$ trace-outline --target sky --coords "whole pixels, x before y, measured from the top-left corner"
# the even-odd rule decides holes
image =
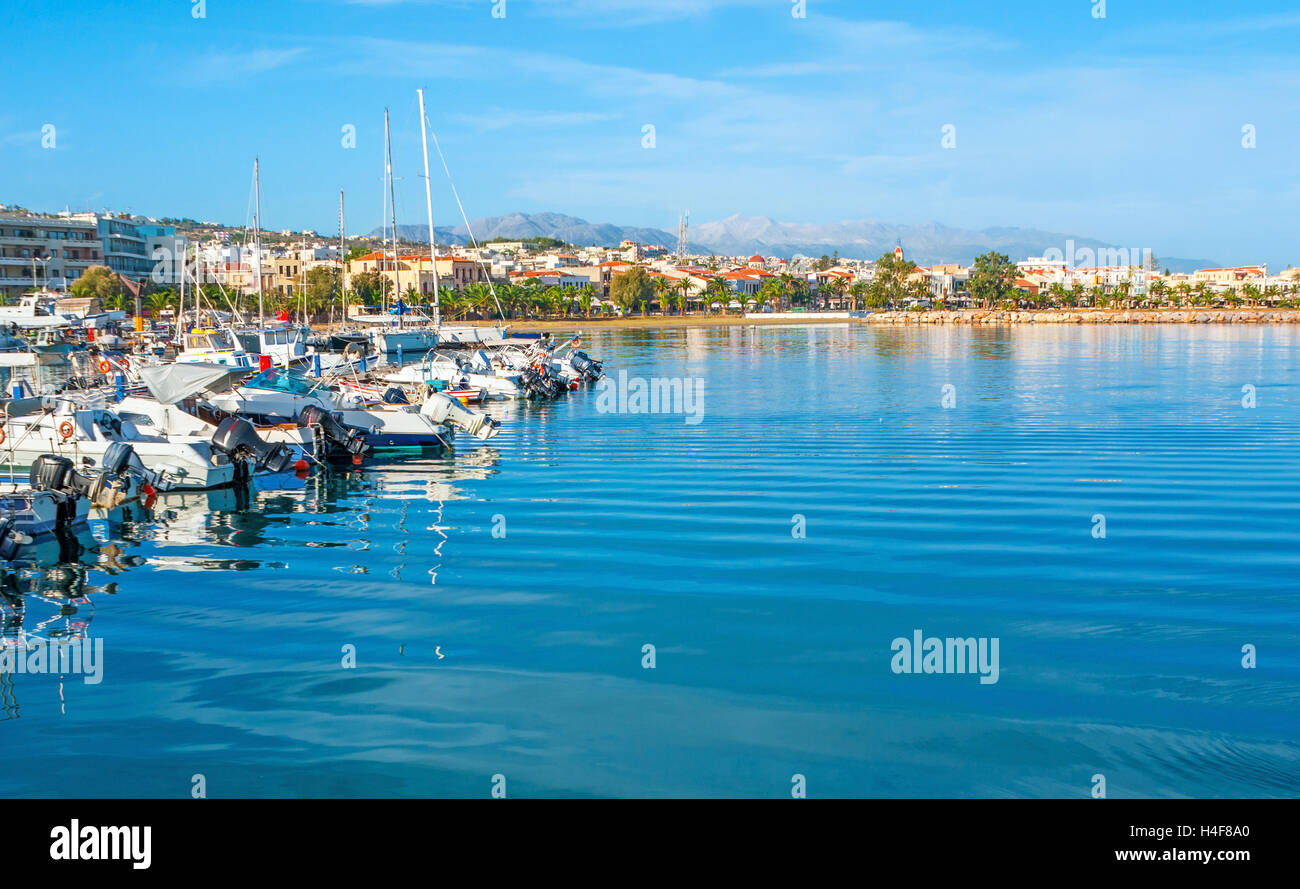
[[[429,118],[469,217],[550,210],[600,222],[674,229],[682,209],[697,223],[738,214],[809,223],[850,220],[1037,228],[1153,250],[1156,255],[1299,266],[1300,10],[1294,2],[1198,0],[1013,0],[892,4],[855,0],[521,0],[62,0],[33,9],[11,1],[0,8],[6,83],[0,95],[0,202],[41,210],[115,210],[243,224],[251,222],[253,158],[260,157],[263,227],[338,233],[338,192],[344,189],[349,232],[371,230],[383,217],[383,113],[390,108],[398,223],[425,222],[417,88],[425,89]],[[461,222],[436,153],[431,159],[435,223]]]

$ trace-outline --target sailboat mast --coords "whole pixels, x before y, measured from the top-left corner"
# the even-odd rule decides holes
[[[398,243],[395,213],[395,195],[394,191],[391,155],[391,140],[389,130],[389,113],[386,107],[385,117],[386,168],[388,183],[388,200],[391,217],[391,231],[393,258],[395,305],[398,310],[398,324],[399,328],[403,326],[400,283],[400,268],[398,254]]]
[[[259,311],[259,328],[264,328],[265,324],[264,315],[262,278],[261,271],[260,210],[260,172],[259,159],[255,157],[255,254],[254,261]]]
[[[181,333],[181,319],[183,316],[185,293],[185,283],[187,259],[186,251],[182,246],[180,261],[180,281],[178,305],[180,311],[175,319],[176,339],[183,340]],[[198,244],[196,240],[196,264]],[[196,286],[197,284],[197,273],[196,275]]]
[[[381,178],[382,204],[383,208],[381,218],[381,247],[380,251],[381,258],[378,263],[378,267],[381,273],[380,287],[381,291],[381,312],[386,314],[387,308],[387,291],[389,284],[387,277],[382,275],[384,268],[384,242],[387,238],[388,214],[388,189],[387,185],[388,165],[388,132],[386,124],[385,130],[384,149],[384,174]],[[387,125],[387,109],[385,109],[385,119]]]
[[[340,258],[339,292],[342,306],[342,321],[346,325],[347,317],[346,294],[344,277],[346,266],[345,240],[344,193],[340,188],[339,201]],[[331,324],[333,321],[333,307],[331,307]]]
[[[433,294],[434,322],[435,328],[440,327],[440,308],[438,272],[436,262],[435,232],[433,221],[431,201],[431,191],[429,171],[427,145],[427,133],[423,89],[417,89],[421,122],[421,129],[424,173],[431,259],[431,264],[433,272]]]

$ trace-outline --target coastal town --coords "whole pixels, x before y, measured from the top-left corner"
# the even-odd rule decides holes
[[[1016,261],[992,252],[967,264],[914,264],[901,243],[877,258],[692,254],[684,234],[675,249],[625,240],[618,244],[579,246],[548,238],[442,246],[434,256],[427,246],[385,235],[324,237],[313,231],[264,231],[255,245],[252,232],[211,223],[113,213],[41,213],[0,205],[0,299],[11,303],[34,291],[98,297],[103,305],[155,317],[171,313],[182,279],[211,292],[214,305],[247,306],[253,293],[264,297],[269,307],[304,320],[346,322],[349,314],[375,305],[396,312],[431,303],[436,290],[442,315],[459,320],[688,316],[916,313],[985,309],[1022,311],[1074,309],[1294,308],[1300,305],[1300,268],[1273,272],[1264,264],[1176,273],[1161,268],[1149,251],[1066,247]]]

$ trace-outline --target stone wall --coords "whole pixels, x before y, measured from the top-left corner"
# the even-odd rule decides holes
[[[1022,324],[1186,324],[1190,323],[1259,324],[1300,323],[1300,309],[1246,309],[1110,310],[1102,309],[996,310],[953,310],[916,312],[894,311],[873,312],[862,319],[864,323],[880,325],[999,325]]]

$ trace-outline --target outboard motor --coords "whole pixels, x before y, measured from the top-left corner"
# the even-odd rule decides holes
[[[491,360],[483,349],[479,349],[474,354],[467,364],[472,371],[482,373],[491,373],[493,369]]]
[[[20,536],[16,529],[12,518],[8,516],[0,517],[0,562],[11,562],[16,558],[21,547]]]
[[[230,416],[222,420],[212,438],[212,446],[234,459],[250,461],[259,470],[274,473],[284,472],[292,468],[294,462],[292,450],[285,444],[273,444],[262,440],[251,423],[243,418]]]
[[[542,397],[550,399],[556,398],[564,392],[564,385],[543,365],[534,365],[520,371],[519,377],[527,397]]]
[[[465,407],[457,400],[437,392],[430,392],[421,408],[421,414],[434,423],[452,425],[482,440],[486,440],[496,435],[499,430],[499,422],[485,413],[476,412]]]
[[[132,447],[125,442],[114,442],[104,449],[104,459],[98,473],[80,473],[68,457],[43,454],[32,460],[29,481],[33,490],[67,495],[74,500],[83,495],[94,506],[109,510],[120,505],[133,485],[133,471],[142,476],[146,470]],[[72,502],[67,505],[72,510]]]
[[[317,436],[325,441],[318,441],[317,454],[318,459],[322,454],[342,452],[340,456],[358,458],[367,448],[364,437],[343,424],[331,413],[316,405],[306,406],[299,416],[299,425],[320,431]]]
[[[391,387],[383,394],[383,402],[387,404],[410,404],[409,400],[403,390],[397,387]]]
[[[585,381],[592,382],[599,380],[603,375],[603,362],[591,358],[583,351],[574,351],[570,357],[570,363],[574,371]]]
[[[108,509],[116,507],[125,497],[126,478],[112,478],[106,471],[91,475],[78,472],[69,458],[48,454],[39,456],[33,461],[29,476],[29,482],[32,490],[49,492],[58,498],[58,522],[62,525],[65,519],[70,524],[76,513],[75,501],[83,496],[95,506]],[[115,453],[114,459],[121,462],[121,451]],[[128,446],[127,460],[135,454]]]

